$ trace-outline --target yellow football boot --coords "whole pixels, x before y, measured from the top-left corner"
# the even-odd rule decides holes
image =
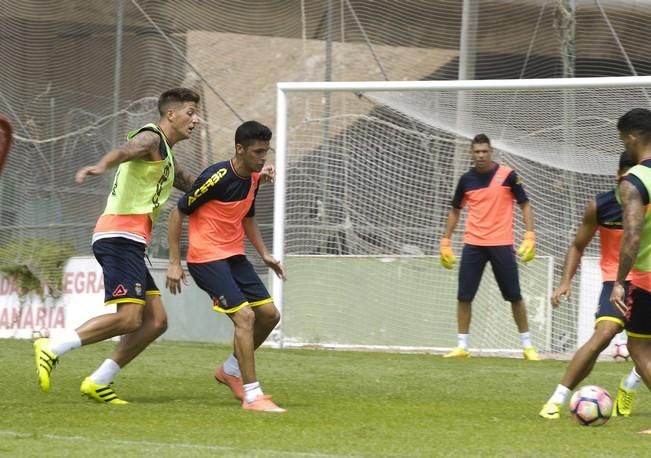
[[[36,371],[37,373],[39,385],[42,391],[46,392],[50,390],[51,384],[50,376],[59,361],[58,356],[49,351],[48,346],[50,339],[48,338],[41,338],[34,341],[33,346],[35,354]]]
[[[80,389],[82,395],[101,403],[106,403],[120,405],[128,404],[128,402],[119,398],[110,385],[101,385],[94,383],[88,376],[82,383]]]
[[[539,355],[536,350],[533,346],[532,346],[525,348],[523,351],[523,356],[525,360],[534,361],[539,361],[542,359]]]
[[[623,379],[618,388],[617,395],[614,403],[612,412],[612,416],[622,416],[627,417],[631,415],[632,410],[633,400],[635,396],[635,391],[627,389],[623,385]]]
[[[470,354],[468,350],[461,347],[456,347],[442,357],[446,358],[469,358]]]
[[[560,405],[555,403],[546,403],[543,407],[539,413],[539,416],[546,419],[560,419]]]

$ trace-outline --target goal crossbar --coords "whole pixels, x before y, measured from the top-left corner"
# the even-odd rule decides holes
[[[419,91],[436,90],[440,91],[451,90],[515,90],[603,88],[651,87],[651,76],[628,76],[624,77],[602,77],[568,78],[509,79],[493,80],[457,80],[435,81],[377,81],[327,82],[277,82],[277,89],[281,92],[307,92],[324,91],[328,92],[339,91],[361,92],[370,91]]]

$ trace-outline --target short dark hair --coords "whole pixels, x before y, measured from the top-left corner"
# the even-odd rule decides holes
[[[627,133],[631,133],[635,132],[642,135],[647,141],[651,139],[651,111],[644,108],[636,108],[629,111],[620,117],[617,123],[617,128],[620,132]]]
[[[471,147],[475,145],[476,144],[486,144],[491,145],[489,137],[485,134],[483,133],[479,133],[481,134],[477,134],[472,140],[471,143]]]
[[[272,137],[272,132],[268,127],[256,121],[252,120],[243,123],[238,127],[235,133],[235,145],[239,144],[246,148],[257,140],[262,141],[270,141]]]
[[[191,89],[180,87],[178,88],[173,88],[166,91],[161,94],[158,101],[158,109],[161,116],[163,116],[169,105],[173,103],[177,103],[194,102],[198,104],[200,101],[200,95]]]
[[[632,155],[627,151],[626,150],[622,152],[620,156],[619,161],[618,171],[622,172],[623,171],[632,167],[636,165],[636,162]]]

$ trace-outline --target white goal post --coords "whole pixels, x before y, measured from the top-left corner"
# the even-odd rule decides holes
[[[521,283],[535,343],[544,351],[555,353],[573,351],[577,340],[577,299],[558,310],[551,311],[549,296],[562,267],[562,260],[586,205],[595,194],[613,187],[616,163],[622,148],[615,130],[616,119],[631,108],[651,105],[647,90],[651,85],[651,77],[609,77],[597,78],[447,81],[285,82],[277,83],[273,254],[290,268],[286,285],[272,274],[272,295],[283,316],[276,339],[282,345],[444,350],[456,344],[456,285],[458,270],[447,271],[438,266],[438,243],[457,179],[469,167],[468,142],[476,133],[485,133],[492,139],[497,161],[512,166],[522,178],[535,210],[539,252],[535,262],[520,266]],[[488,353],[519,351],[513,322],[488,269],[473,307],[470,348]],[[455,253],[461,254],[463,224],[458,225],[454,239]],[[520,218],[516,215],[516,244],[523,233]],[[599,255],[595,241],[587,254]]]

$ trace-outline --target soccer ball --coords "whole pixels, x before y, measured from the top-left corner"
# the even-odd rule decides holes
[[[40,328],[42,329],[36,329],[32,330],[31,338],[34,340],[41,338],[48,338],[49,336],[49,330],[45,328]]]
[[[618,342],[613,345],[612,354],[613,359],[617,361],[628,361],[630,357],[626,342]]]
[[[613,401],[608,391],[599,386],[593,385],[588,385],[581,388],[574,393],[570,401],[570,409],[573,415],[581,425],[590,426],[599,426],[605,424],[609,419],[611,415],[613,405]]]

